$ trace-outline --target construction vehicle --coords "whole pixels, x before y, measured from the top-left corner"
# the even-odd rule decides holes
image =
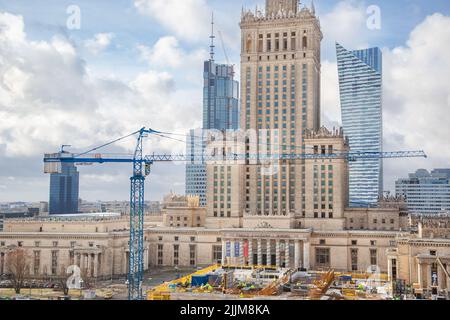
[[[61,163],[71,163],[82,165],[113,163],[131,163],[133,170],[130,189],[130,230],[129,253],[128,294],[128,300],[143,300],[142,286],[144,265],[143,253],[144,213],[144,185],[146,177],[150,174],[150,167],[156,162],[184,162],[188,163],[193,161],[190,156],[184,155],[143,155],[143,140],[150,135],[186,143],[170,136],[181,134],[162,132],[143,127],[138,131],[78,154],[69,153],[63,147],[59,153],[44,155],[44,173],[61,173]],[[227,154],[219,160],[224,161],[241,160],[239,161],[256,160],[260,165],[265,161],[290,161],[312,159],[345,159],[349,161],[356,161],[360,159],[427,157],[423,151],[370,152],[358,151],[344,151],[328,154],[297,153],[283,154]],[[132,136],[137,136],[137,143],[133,154],[128,156],[117,156],[96,153],[100,149],[106,147]],[[217,155],[207,155],[202,158],[203,161],[218,161]]]
[[[329,270],[329,271],[325,273],[321,276],[319,280],[315,280],[313,283],[313,287],[310,289],[309,294],[309,298],[313,300],[315,300],[319,299],[324,295],[325,295],[328,290],[333,282],[335,277],[334,270]]]

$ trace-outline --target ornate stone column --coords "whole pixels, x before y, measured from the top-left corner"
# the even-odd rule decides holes
[[[258,239],[257,242],[257,261],[258,259],[257,263],[259,266],[262,265],[262,243],[261,239]]]
[[[289,240],[285,240],[285,254],[286,268],[290,268],[290,242]]]
[[[279,267],[280,267],[281,263],[280,258],[280,241],[278,238],[276,241],[276,266]]]
[[[222,265],[226,264],[226,243],[225,239],[222,239],[222,252],[221,263]]]
[[[304,267],[307,271],[308,270],[310,269],[310,242],[308,241],[304,241],[303,244],[303,269]]]
[[[271,241],[272,240],[268,239],[266,241],[266,265],[269,266],[271,265]]]
[[[392,259],[390,258],[387,259],[388,276],[388,281],[391,282],[392,282],[393,278],[392,271]]]
[[[424,288],[423,279],[423,270],[421,262],[419,261],[417,264],[417,281],[419,285],[419,287],[423,289]]]
[[[294,242],[295,246],[294,259],[294,268],[297,269],[301,266],[299,266],[300,250],[300,244],[299,240],[295,240]]]
[[[249,265],[253,265],[254,264],[253,259],[253,239],[251,238],[249,239],[248,240],[248,261]]]
[[[430,290],[431,290],[431,286],[433,285],[433,282],[431,274],[431,265],[430,263],[426,263],[426,269],[425,267],[426,273],[427,285],[427,289]]]
[[[446,287],[446,279],[445,274],[440,264],[438,264],[438,270],[437,274],[438,278],[438,286],[439,290],[444,290]]]
[[[450,294],[450,277],[448,279],[447,277],[446,284],[447,292],[449,292]],[[450,264],[447,263],[446,268],[448,276],[449,275],[450,275]]]
[[[100,255],[96,254],[94,256],[94,277],[98,277],[98,262],[99,256]]]

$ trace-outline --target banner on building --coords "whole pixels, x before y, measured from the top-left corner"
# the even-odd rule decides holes
[[[226,257],[231,257],[231,244],[228,240],[228,242],[226,242]]]
[[[249,255],[249,244],[247,240],[244,243],[244,257],[246,257],[246,259]]]
[[[238,257],[240,256],[240,244],[237,240],[235,243],[235,255],[233,256]]]

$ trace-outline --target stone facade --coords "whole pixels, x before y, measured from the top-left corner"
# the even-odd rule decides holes
[[[76,265],[91,278],[109,278],[126,275],[128,268],[129,217],[124,216],[100,218],[94,217],[86,218],[69,217],[7,220],[5,224],[5,231],[0,233],[0,274],[6,273],[6,260],[8,251],[18,247],[25,249],[30,257],[30,274],[36,278],[62,275],[70,265]],[[145,265],[148,266],[149,245],[146,239],[145,248]]]

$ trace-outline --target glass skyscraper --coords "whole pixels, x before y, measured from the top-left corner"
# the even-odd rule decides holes
[[[232,65],[220,64],[216,64],[213,59],[204,62],[204,71],[203,76],[204,80],[203,97],[203,128],[204,130],[213,129],[220,130],[239,129],[239,83],[234,80],[234,69]],[[206,165],[200,163],[186,164],[186,195],[195,195],[200,197],[200,206],[206,206]],[[200,159],[202,153],[205,145],[205,140],[203,137],[203,130],[199,130],[191,130],[187,138],[186,149],[187,155],[192,158]]]
[[[379,48],[350,51],[337,43],[336,46],[340,93],[341,110],[344,133],[349,138],[350,151],[383,152],[382,142],[383,138],[382,129],[382,54]],[[350,206],[364,206],[376,203],[383,190],[383,166],[382,159],[367,159],[349,163],[349,196]]]
[[[218,129],[216,130],[238,129],[239,123],[239,83],[234,80],[234,69],[233,65],[217,64],[212,60],[204,62],[204,69],[203,108],[203,129]]]
[[[73,163],[61,163],[61,173],[52,173],[50,176],[50,190],[49,213],[50,215],[55,214],[72,214],[78,212],[79,188],[79,173],[76,167]]]
[[[424,169],[420,169],[413,173],[409,174],[409,178],[405,179],[400,179],[396,181],[396,196],[405,196],[408,209],[411,213],[426,214],[437,214],[444,211],[450,211],[450,169],[435,169],[430,173]]]

